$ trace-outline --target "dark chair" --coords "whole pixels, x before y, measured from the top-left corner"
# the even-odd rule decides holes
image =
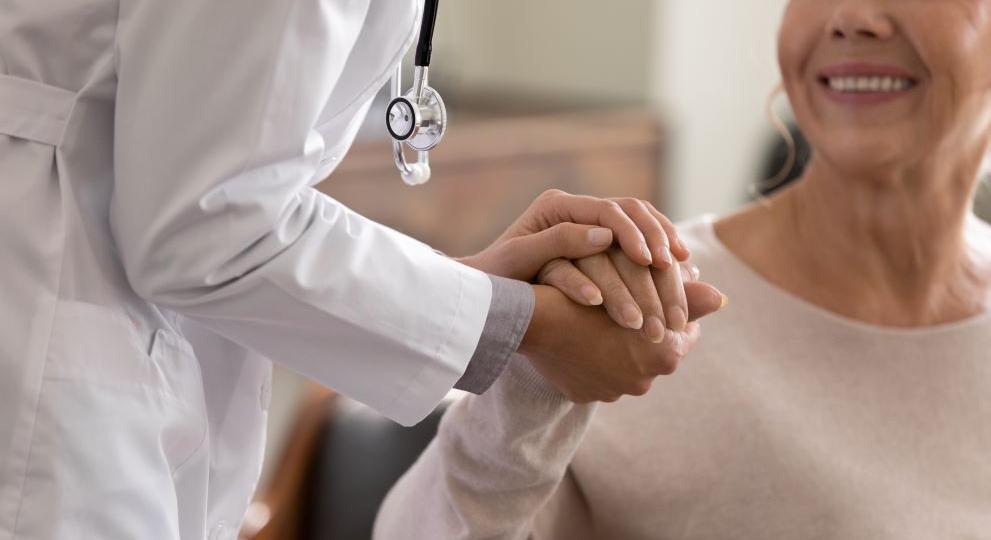
[[[243,540],[369,540],[378,508],[391,487],[414,462],[434,437],[440,420],[449,403],[446,401],[425,420],[412,428],[404,428],[367,408],[314,384],[301,404],[291,435],[268,485],[263,487],[249,512],[239,538]]]
[[[426,420],[411,428],[405,428],[388,420],[366,407],[349,402],[337,404],[340,408],[333,422],[328,425],[313,464],[307,498],[309,502],[302,516],[301,539],[366,540],[370,538],[376,513],[388,491],[411,466],[434,437],[446,404],[434,411]]]

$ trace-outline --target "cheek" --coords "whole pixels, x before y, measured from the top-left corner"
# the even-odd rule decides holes
[[[814,20],[811,13],[812,9],[811,3],[806,0],[793,0],[788,6],[783,17],[778,36],[778,57],[779,67],[786,86],[790,85],[796,77],[800,77],[815,42],[815,37],[821,32],[812,21]]]
[[[960,98],[979,92],[983,93],[991,87],[991,0],[954,0],[940,6],[932,6],[919,14],[913,21],[912,29],[917,30],[912,37],[918,44],[924,63],[929,66],[934,80],[948,84]]]
[[[968,135],[972,135],[974,130],[983,131],[991,110],[991,21],[989,17],[988,2],[970,0],[952,3],[939,11],[934,9],[922,15],[913,28],[920,29],[913,37],[925,65],[929,67],[932,84],[930,103],[930,123],[935,132],[950,132],[963,130]]]
[[[829,22],[829,3],[818,0],[792,0],[786,9],[778,36],[778,61],[783,83],[793,106],[802,107],[805,100],[808,87],[812,80],[808,71],[814,55],[827,33],[826,29]]]

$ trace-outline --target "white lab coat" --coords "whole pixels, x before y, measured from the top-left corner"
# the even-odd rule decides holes
[[[234,539],[259,475],[273,360],[315,378],[407,425],[424,417],[460,377],[478,341],[492,295],[489,278],[435,253],[427,246],[361,217],[310,187],[329,174],[347,150],[372,97],[414,39],[422,7],[416,0],[10,0],[0,3],[0,525],[0,539]]]

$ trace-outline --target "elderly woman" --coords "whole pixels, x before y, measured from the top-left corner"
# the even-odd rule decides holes
[[[719,220],[703,218],[682,226],[681,235],[706,278],[734,300],[706,329],[706,335],[675,376],[658,381],[646,396],[597,406],[569,404],[521,360],[490,394],[460,401],[446,416],[437,439],[387,498],[377,523],[377,538],[718,539],[873,538],[914,539],[986,537],[991,528],[991,314],[991,232],[970,210],[991,133],[991,0],[892,1],[886,0],[791,0],[779,35],[779,61],[784,84],[800,125],[816,152],[804,178],[768,201]],[[616,256],[579,261],[579,266],[596,282],[608,283],[611,260],[635,293],[638,273]]]

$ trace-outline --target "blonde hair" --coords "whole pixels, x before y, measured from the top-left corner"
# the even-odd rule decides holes
[[[776,174],[770,178],[764,179],[751,183],[749,187],[750,197],[762,203],[766,203],[767,199],[764,194],[780,186],[790,175],[798,159],[798,148],[794,137],[782,118],[775,109],[775,104],[778,98],[786,92],[783,83],[778,83],[770,93],[766,101],[765,108],[766,116],[776,131],[783,139],[787,147],[787,154],[785,162]]]

